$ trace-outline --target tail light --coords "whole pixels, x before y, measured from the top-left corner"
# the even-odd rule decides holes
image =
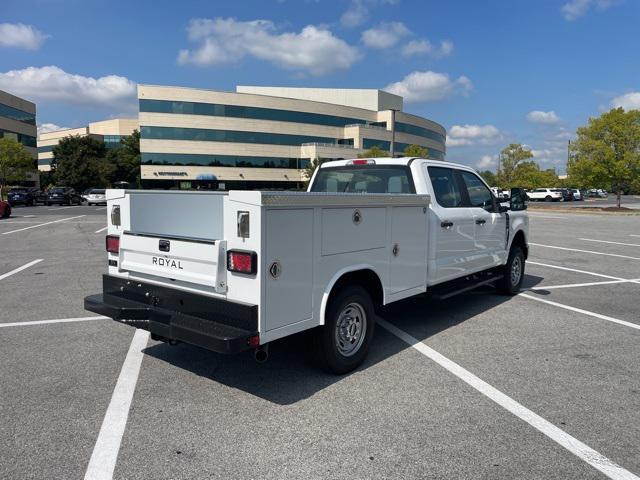
[[[107,235],[106,238],[106,248],[107,252],[116,254],[119,253],[119,246],[120,240],[119,236],[111,235]]]
[[[256,252],[236,250],[229,250],[227,253],[227,270],[234,272],[246,274],[255,274],[257,271],[257,256]]]

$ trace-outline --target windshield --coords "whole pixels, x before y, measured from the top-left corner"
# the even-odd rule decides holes
[[[64,193],[66,189],[58,187],[59,188],[53,188],[48,191],[51,193]]]
[[[103,189],[94,189],[90,191],[90,194],[100,194],[104,195],[105,194],[105,190]]]
[[[350,166],[326,168],[321,168],[317,173],[310,191],[315,192],[346,193],[416,193],[410,177],[409,167],[403,166],[378,166],[364,165],[362,166]]]

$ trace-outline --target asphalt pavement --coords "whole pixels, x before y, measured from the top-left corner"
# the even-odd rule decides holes
[[[444,301],[416,297],[384,308],[366,364],[350,375],[334,376],[320,372],[309,362],[304,334],[273,343],[268,363],[256,364],[250,352],[234,356],[224,356],[182,344],[174,347],[149,340],[144,347],[139,375],[131,365],[133,329],[83,310],[83,296],[100,291],[102,274],[107,270],[104,247],[105,207],[16,207],[12,218],[0,221],[0,374],[1,444],[0,478],[83,478],[94,458],[114,458],[113,478],[254,478],[258,479],[305,478],[500,478],[589,479],[613,477],[617,464],[628,480],[640,474],[640,314],[640,216],[531,211],[531,244],[523,295],[504,298],[488,287]],[[134,389],[130,405],[117,395],[127,383]],[[115,418],[124,418],[120,435]],[[407,335],[418,342],[412,347],[405,341]]]

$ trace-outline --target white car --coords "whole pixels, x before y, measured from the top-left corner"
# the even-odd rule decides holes
[[[573,193],[573,197],[574,201],[581,201],[584,199],[582,193],[579,189],[571,189],[571,190]]]
[[[106,204],[107,200],[106,199],[106,189],[94,189],[89,191],[86,195],[83,195],[84,200],[87,202],[87,205],[92,206],[90,205]]]
[[[545,201],[549,202],[554,201],[562,201],[563,199],[562,191],[560,189],[552,188],[537,188],[527,194],[530,200],[535,201]]]
[[[500,205],[489,188],[471,167],[420,158],[376,158],[326,162],[316,169],[307,192],[247,191],[223,192],[108,190],[107,275],[103,275],[103,293],[84,298],[86,309],[151,332],[154,339],[173,343],[181,341],[226,354],[254,348],[257,361],[266,359],[269,342],[303,331],[312,330],[314,354],[323,369],[343,374],[356,368],[364,359],[371,343],[377,310],[384,305],[427,292],[444,299],[482,285],[494,284],[503,294],[515,295],[522,284],[528,249],[528,223],[524,190],[514,190],[509,206]]]

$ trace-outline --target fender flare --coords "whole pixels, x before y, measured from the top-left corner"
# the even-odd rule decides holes
[[[382,286],[383,296],[383,304],[385,303],[384,300],[385,293],[384,284],[379,273],[376,268],[369,264],[358,264],[345,267],[334,273],[327,285],[322,295],[319,314],[320,316],[318,325],[322,326],[325,325],[325,316],[328,299],[336,283],[346,274],[362,270],[371,270],[378,278]]]

